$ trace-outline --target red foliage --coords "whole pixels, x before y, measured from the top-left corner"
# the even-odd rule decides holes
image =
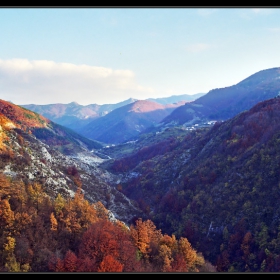
[[[229,268],[230,265],[229,254],[227,250],[226,250],[222,252],[218,257],[216,265],[218,273],[219,272],[227,272]]]
[[[55,272],[62,272],[66,271],[64,265],[64,261],[59,258],[58,258],[56,262],[55,268]]]
[[[96,272],[97,270],[97,266],[95,260],[96,259],[91,259],[90,257],[86,256],[86,257],[82,259],[78,259],[77,270],[77,272]]]
[[[133,244],[129,234],[125,229],[120,226],[116,225],[111,222],[107,220],[100,220],[92,225],[83,235],[79,249],[79,262],[82,262],[82,260],[86,260],[91,262],[91,267],[94,266],[103,271],[112,271],[120,268],[124,271],[135,271],[139,268],[138,263],[136,259],[136,248]],[[108,268],[110,263],[112,264],[112,268]]]
[[[108,256],[105,256],[99,266],[98,271],[99,272],[122,272],[123,268],[123,265],[119,262],[112,256],[110,255],[106,255]]]
[[[64,263],[65,271],[69,272],[73,272],[76,271],[77,267],[77,256],[70,250],[68,250],[65,256]]]
[[[187,268],[187,264],[182,254],[176,254],[173,261],[171,265],[172,269],[171,267],[171,272],[188,272]]]

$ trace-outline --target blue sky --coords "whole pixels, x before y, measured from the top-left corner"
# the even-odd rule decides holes
[[[280,66],[280,8],[107,8],[89,8],[0,8],[0,98],[19,105],[28,104],[45,104],[77,102],[82,105],[93,104],[113,104],[129,98],[144,99],[186,94],[206,93],[212,89],[230,86],[261,70]]]

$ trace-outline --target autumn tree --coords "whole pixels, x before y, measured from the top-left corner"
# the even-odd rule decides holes
[[[122,272],[123,268],[123,264],[122,264],[118,261],[112,256],[110,255],[106,255],[101,262],[98,268],[98,272]]]
[[[11,237],[12,236],[7,236],[6,241],[3,246],[3,254],[5,258],[5,266],[9,272],[20,272],[20,265],[16,260],[16,258],[14,254],[15,244],[16,243],[15,238]]]
[[[87,267],[92,271],[124,271],[139,271],[139,264],[136,255],[136,248],[133,243],[129,231],[123,225],[117,224],[108,220],[101,219],[91,225],[89,229],[83,234],[78,254],[79,266]],[[91,267],[88,267],[89,263]]]
[[[57,227],[58,225],[57,219],[55,217],[54,213],[52,212],[50,216],[51,230],[53,231],[57,231]]]
[[[64,270],[68,272],[73,272],[77,271],[77,256],[70,250],[68,250],[65,256],[64,261]]]
[[[37,210],[38,212],[40,204],[42,203],[43,199],[46,194],[43,191],[41,184],[40,184],[36,182],[32,185],[30,184],[27,189],[28,190],[28,194],[29,198]]]
[[[192,247],[188,240],[186,238],[182,237],[181,237],[178,243],[178,250],[183,256],[186,261],[188,268],[191,268],[195,262],[196,258],[196,252]]]
[[[11,232],[15,221],[14,213],[11,209],[9,201],[10,196],[7,197],[9,198],[0,200],[0,225],[2,233],[4,232],[2,231]]]
[[[151,247],[152,243],[158,244],[161,237],[162,237],[161,230],[157,230],[156,227],[152,221],[148,219],[149,220],[143,221],[141,218],[136,221],[135,227],[133,224],[130,229],[132,238],[135,245],[143,256],[144,258],[148,258],[149,256],[149,252],[151,251]]]

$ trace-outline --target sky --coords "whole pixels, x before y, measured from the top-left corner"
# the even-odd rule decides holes
[[[114,104],[130,98],[141,99],[169,97],[175,95],[206,93],[213,89],[232,86],[259,71],[280,66],[280,8],[236,7],[227,8],[217,7],[196,8],[192,7],[139,7],[135,8],[123,7],[52,7],[36,8],[0,7],[0,98],[18,105],[35,104],[39,105],[76,102],[82,105],[95,104]]]

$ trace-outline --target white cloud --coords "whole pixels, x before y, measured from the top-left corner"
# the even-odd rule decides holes
[[[14,59],[10,60],[0,60],[0,99],[9,100],[16,104],[22,105],[31,103],[38,104],[63,103],[68,103],[75,101],[81,104],[101,104],[116,103],[132,97],[140,99],[140,95],[147,95],[154,91],[150,88],[145,88],[137,84],[135,80],[135,74],[130,70],[123,70],[85,65],[78,65],[67,63],[59,63],[44,60],[30,61],[26,59]]]
[[[185,49],[189,52],[195,53],[204,51],[212,47],[211,46],[210,44],[200,43],[195,43],[197,44],[192,44],[188,45]]]

